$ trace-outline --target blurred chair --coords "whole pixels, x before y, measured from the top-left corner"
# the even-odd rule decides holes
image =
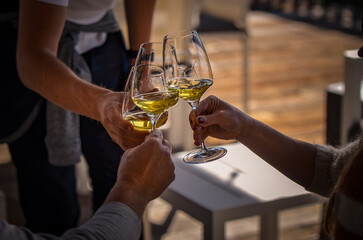
[[[353,50],[348,50],[344,52],[345,62],[345,77],[344,81],[345,87],[345,92],[343,98],[343,103],[341,113],[341,126],[340,130],[341,138],[341,143],[344,144],[349,143],[348,134],[351,129],[355,124],[359,123],[362,115],[361,106],[361,85],[363,69],[363,59],[357,55],[357,49]]]
[[[201,8],[202,12],[204,12],[208,14],[225,20],[232,21],[235,27],[241,32],[243,49],[242,50],[243,61],[241,66],[243,70],[242,78],[243,106],[243,110],[247,113],[249,109],[248,107],[249,93],[248,64],[248,57],[249,51],[248,42],[247,19],[247,15],[250,9],[250,0],[222,0],[224,1],[216,0],[202,0],[202,4]]]
[[[362,87],[363,59],[357,56],[357,49],[351,50],[344,51],[345,69],[344,81],[339,83],[330,84],[327,89],[327,118],[326,139],[328,144],[339,146],[339,145],[343,146],[350,141],[361,131],[360,127],[360,123],[363,116],[362,91]]]

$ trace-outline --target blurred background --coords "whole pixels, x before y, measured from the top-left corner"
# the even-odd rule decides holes
[[[153,21],[152,41],[162,41],[163,35],[173,31],[184,29],[197,29],[208,53],[214,74],[214,84],[203,97],[213,94],[246,112],[253,117],[292,137],[312,143],[339,143],[339,134],[333,131],[339,128],[340,101],[333,101],[328,105],[329,85],[344,82],[346,68],[343,54],[345,50],[356,49],[363,45],[361,29],[363,12],[363,2],[358,0],[224,0],[158,0]],[[280,239],[320,239],[321,203],[280,212]],[[24,221],[18,201],[15,172],[5,145],[0,145],[0,189],[5,195],[0,195],[0,218],[5,217],[12,224],[23,225]],[[192,133],[188,122],[189,106],[180,101],[172,111],[168,123],[163,130],[173,146],[173,152],[193,149]],[[166,233],[161,236],[154,234],[155,239],[202,239],[202,224],[182,212],[177,212]],[[232,240],[241,239],[247,240],[258,239],[258,217],[252,217],[228,222],[226,226],[226,239]],[[90,192],[87,187],[86,165],[79,168],[80,185],[79,189],[82,212],[81,224],[90,217]],[[171,205],[160,199],[156,199],[149,206],[149,217],[151,222],[157,225],[164,222]],[[115,10],[121,27],[127,30],[122,0],[118,0]],[[228,143],[214,139],[207,139],[206,145],[217,145]],[[339,97],[342,93],[341,85],[334,94]]]

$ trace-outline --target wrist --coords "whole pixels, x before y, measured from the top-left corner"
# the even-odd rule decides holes
[[[244,142],[244,139],[248,138],[252,129],[252,120],[250,117],[245,114],[241,112],[240,122],[239,120],[238,123],[238,127],[236,139],[237,140],[242,143]]]
[[[144,195],[142,193],[140,194],[137,193],[134,188],[130,188],[122,186],[114,186],[111,190],[107,197],[105,201],[105,203],[115,201],[120,202],[126,205],[135,212],[135,214],[140,218],[138,219],[142,220],[144,212],[148,203],[148,201],[144,199]]]
[[[95,120],[102,122],[106,117],[106,113],[108,113],[112,112],[113,106],[115,104],[117,104],[121,103],[122,105],[122,100],[119,100],[120,97],[116,94],[110,90],[106,89],[105,88],[106,91],[99,95],[98,94],[97,100],[96,115]]]

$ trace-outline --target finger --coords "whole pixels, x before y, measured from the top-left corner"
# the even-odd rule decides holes
[[[144,131],[136,130],[132,124],[128,122],[127,121],[127,125],[125,124],[122,126],[118,126],[118,127],[113,129],[113,132],[118,132],[119,135],[125,136],[131,136],[134,138],[140,139],[144,140],[145,136],[149,134],[147,131]]]
[[[203,129],[200,127],[196,127],[194,132],[193,134],[194,140],[194,144],[196,145],[200,145],[203,141],[206,138],[204,137],[203,139]]]
[[[143,140],[139,140],[129,139],[131,140],[123,141],[123,148],[128,149],[133,148],[140,145],[144,142]]]
[[[131,131],[133,129],[133,125],[129,122],[125,120],[121,117],[118,119],[117,120],[117,124],[115,121],[115,126],[116,126],[122,130],[125,131]]]
[[[148,132],[144,131],[140,131],[134,130],[128,131],[116,129],[113,129],[109,131],[110,135],[114,135],[116,136],[122,141],[134,140],[139,141],[144,141],[145,138],[148,134]]]
[[[201,127],[205,127],[220,123],[220,122],[224,120],[219,112],[216,112],[216,113],[208,115],[203,115],[197,116],[196,121],[196,125]]]
[[[207,98],[200,102],[198,107],[195,111],[195,113],[197,116],[203,114],[208,114],[213,113],[216,109],[217,108],[219,99],[216,97],[212,95],[211,95],[207,97]]]
[[[172,151],[171,144],[169,143],[170,142],[165,139],[163,139],[162,142],[163,145],[168,151],[170,154]]]
[[[142,132],[142,135],[133,134],[134,131],[130,133],[129,132],[125,133],[120,133],[120,131],[116,132],[115,130],[111,131],[110,130],[109,134],[114,142],[115,142],[123,149],[127,149],[132,148],[140,144],[144,141],[145,137],[148,133],[146,132]]]
[[[159,129],[156,129],[148,135],[146,139],[152,137],[157,138],[161,138],[161,139],[163,138],[163,134],[162,133]]]
[[[195,119],[196,121],[196,116],[195,111],[191,111],[189,115],[189,120],[191,128],[194,130],[196,124]]]
[[[124,150],[131,149],[129,148],[134,148],[136,146],[140,145],[143,141],[144,140],[127,139],[123,138],[122,140],[119,136],[113,137],[112,136],[112,140],[116,143]]]

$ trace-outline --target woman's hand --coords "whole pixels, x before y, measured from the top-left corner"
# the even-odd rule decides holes
[[[199,106],[196,110],[191,112],[189,118],[191,126],[194,131],[194,139],[196,145],[200,145],[207,136],[211,136],[216,138],[228,140],[231,139],[237,139],[242,131],[243,121],[247,116],[239,110],[231,105],[221,100],[214,96],[209,96],[204,100],[200,102]]]

